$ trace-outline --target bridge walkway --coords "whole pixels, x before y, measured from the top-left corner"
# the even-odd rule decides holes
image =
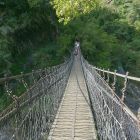
[[[66,89],[62,100],[59,108],[54,122],[52,126],[51,130],[49,134],[48,140],[96,140],[97,138],[95,126],[92,114],[89,103],[89,100],[88,93],[81,65],[79,56],[77,56],[74,61],[71,72]]]

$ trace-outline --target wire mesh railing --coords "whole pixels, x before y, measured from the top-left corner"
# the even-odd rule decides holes
[[[48,69],[36,71],[31,72],[33,73],[26,74],[22,74],[17,76],[7,77],[0,79],[1,86],[3,83],[3,88],[9,98],[11,98],[12,102],[10,106],[0,113],[0,140],[41,140],[45,134],[46,138],[49,132],[54,119],[66,86],[67,82],[71,69],[73,61],[73,56],[71,56],[71,58],[60,65],[52,67]],[[16,88],[19,84],[26,89],[26,92],[20,96],[17,96],[13,94],[17,90]],[[15,84],[13,87],[13,83]]]
[[[56,114],[68,80],[72,65],[73,61],[73,55],[71,58],[62,64],[48,69],[35,71],[31,73],[18,75],[18,76],[7,77],[0,79],[0,86],[2,91],[6,93],[7,97],[10,98],[11,102],[10,106],[0,113],[0,140],[40,140],[47,139],[50,130]],[[89,93],[91,104],[96,122],[98,133],[99,139],[104,140],[140,140],[140,128],[138,119],[123,102],[125,97],[125,93],[128,79],[134,80],[132,76],[128,76],[128,72],[125,76],[116,73],[116,70],[114,73],[99,69],[90,65],[81,55],[81,62],[85,78]],[[124,86],[122,89],[122,94],[121,98],[117,96],[115,92],[116,76],[120,76],[124,78]],[[109,74],[113,74],[113,84],[111,84],[112,88],[109,85],[109,81],[110,79]],[[26,92],[21,95],[17,96],[13,93],[17,93],[22,90]],[[101,77],[101,71],[103,78]],[[136,80],[139,78],[135,78]]]
[[[114,81],[111,89],[109,85],[104,79],[105,76],[101,77],[99,73],[100,73],[100,70],[96,68],[91,65],[81,56],[81,61],[86,81],[89,92],[90,99],[92,108],[95,116],[96,124],[98,132],[99,139],[104,140],[136,140],[140,139],[140,132],[139,121],[138,119],[123,102],[124,98],[124,95],[126,87],[128,75],[124,76],[124,87],[122,91],[122,98],[119,98],[115,93],[112,88],[115,86],[116,77],[117,73],[114,73]],[[106,79],[109,80],[109,77]]]

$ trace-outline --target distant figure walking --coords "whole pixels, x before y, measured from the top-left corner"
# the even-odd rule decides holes
[[[81,43],[77,40],[76,39],[74,46],[74,54],[77,55],[79,54],[80,44]]]

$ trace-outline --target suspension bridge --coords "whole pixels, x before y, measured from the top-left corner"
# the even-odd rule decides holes
[[[76,56],[70,55],[72,56],[63,63],[63,64],[42,70],[32,71],[31,73],[16,75],[16,76],[1,78],[0,81],[0,85],[2,90],[7,96],[10,99],[11,103],[9,106],[0,113],[0,140],[99,140],[140,140],[140,125],[138,117],[126,106],[124,102],[128,79],[140,82],[140,78],[128,76],[128,72],[126,75],[118,74],[116,71],[112,72],[97,68],[91,65],[80,54]],[[124,86],[122,90],[122,96],[119,98],[115,92],[116,76],[124,78]],[[19,96],[14,95],[22,88],[26,89],[25,93]],[[112,79],[114,84],[110,84]],[[111,74],[113,77],[111,80]]]

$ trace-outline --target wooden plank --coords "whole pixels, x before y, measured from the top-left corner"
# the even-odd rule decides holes
[[[48,140],[96,140],[97,138],[95,126],[91,110],[90,110],[88,93],[87,90],[84,77],[81,66],[79,57],[76,57],[74,62],[70,76],[68,82],[62,101],[57,114],[51,130],[49,134]]]

